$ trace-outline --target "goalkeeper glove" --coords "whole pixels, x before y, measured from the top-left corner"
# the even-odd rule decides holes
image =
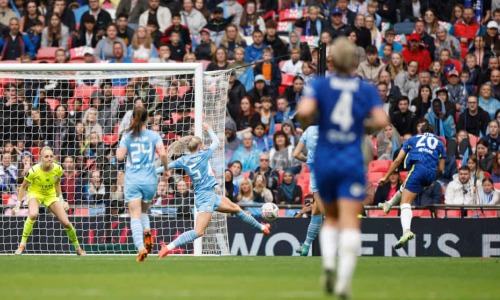
[[[16,201],[16,204],[14,208],[12,208],[12,215],[16,215],[19,211],[20,209],[21,201]]]
[[[59,197],[61,204],[63,208],[66,212],[69,210],[69,205],[64,199],[62,195],[59,196]]]

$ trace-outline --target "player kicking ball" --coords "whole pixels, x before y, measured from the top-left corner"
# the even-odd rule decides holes
[[[162,258],[170,254],[172,250],[195,240],[203,235],[210,221],[214,211],[233,214],[236,218],[262,232],[266,235],[270,234],[270,224],[261,224],[254,218],[243,211],[237,204],[233,203],[226,197],[222,197],[216,194],[214,189],[217,184],[209,166],[209,161],[220,143],[217,136],[208,124],[202,124],[203,131],[208,132],[212,142],[208,150],[203,150],[203,146],[201,138],[194,136],[183,138],[190,154],[185,155],[168,164],[167,169],[181,168],[184,169],[193,182],[195,197],[195,205],[198,212],[196,217],[194,230],[187,231],[182,234],[172,242],[167,245],[163,244],[158,256]],[[164,167],[161,167],[156,170],[160,173],[164,171]]]
[[[60,182],[63,171],[62,167],[58,164],[54,162],[54,155],[51,147],[43,147],[40,153],[41,162],[32,167],[24,179],[18,192],[17,203],[13,210],[14,216],[18,212],[27,187],[28,191],[27,197],[28,201],[28,216],[24,225],[21,242],[15,253],[17,256],[23,254],[26,248],[27,241],[32,231],[38,216],[40,205],[42,204],[52,212],[63,226],[71,242],[76,250],[76,255],[86,255],[85,251],[80,247],[75,229],[69,220],[66,212],[67,204],[62,198],[62,192]]]
[[[385,176],[379,180],[379,185],[387,182],[389,177],[400,164],[404,161],[405,169],[410,168],[409,174],[400,189],[389,201],[379,204],[379,207],[383,208],[384,212],[388,213],[392,206],[397,205],[401,202],[400,209],[400,217],[403,233],[401,237],[394,247],[398,249],[406,245],[408,241],[414,238],[414,234],[411,230],[412,213],[411,206],[418,193],[428,186],[436,179],[437,175],[443,172],[445,164],[446,152],[443,142],[433,134],[434,130],[431,125],[425,124],[421,129],[423,133],[412,137],[405,142],[398,155],[389,168]]]

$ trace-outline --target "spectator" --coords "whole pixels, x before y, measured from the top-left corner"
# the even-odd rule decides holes
[[[241,35],[239,31],[237,26],[233,24],[229,24],[225,29],[224,35],[220,44],[220,48],[221,46],[227,50],[227,56],[229,60],[235,60],[235,54],[236,48],[242,47],[244,52],[244,50],[247,46],[245,39]]]
[[[411,99],[417,96],[419,83],[418,75],[419,69],[419,62],[416,60],[412,60],[407,63],[407,71],[403,71],[398,74],[394,80],[395,85],[398,87],[402,95],[407,96]]]
[[[464,111],[467,105],[466,100],[467,93],[463,85],[459,85],[459,72],[456,70],[452,70],[447,74],[449,83],[445,87],[448,91],[449,101],[455,104],[456,111],[460,112]],[[499,78],[500,80],[500,75]]]
[[[23,33],[25,33],[33,26],[35,19],[43,24],[45,22],[45,18],[40,12],[37,8],[37,2],[34,0],[30,0],[26,2],[25,7],[26,5],[26,10],[24,11],[20,21],[20,27],[19,31]]]
[[[224,174],[225,182],[224,186],[225,190],[225,197],[229,198],[232,202],[236,202],[236,198],[239,192],[238,187],[238,186],[233,184],[233,176],[232,172],[228,169],[226,169]]]
[[[18,179],[23,179],[28,173],[30,169],[34,164],[33,161],[33,157],[30,151],[24,151],[20,153],[18,163],[17,170],[18,168]]]
[[[457,22],[462,19],[464,10],[464,8],[463,4],[458,3],[460,4],[455,4],[452,10],[452,14],[450,20],[451,25],[453,25]]]
[[[52,12],[48,12],[45,16],[45,21],[46,21],[50,20],[52,15],[54,14],[58,15],[61,20],[62,24],[69,28],[68,29],[70,34],[75,34],[76,32],[76,22],[74,13],[66,6],[66,1],[62,0],[58,0],[54,1],[54,6]],[[39,11],[41,7],[39,5]]]
[[[41,38],[44,27],[43,28],[43,23],[35,19],[32,23],[31,28],[28,28],[26,34],[34,48],[35,53],[36,52],[40,49],[41,45]],[[31,58],[29,55],[25,54],[21,56],[21,63],[23,63],[23,56],[27,57],[24,59],[29,59],[29,62],[31,62]],[[25,64],[28,61],[24,61]]]
[[[499,100],[492,97],[492,88],[490,84],[483,84],[480,88],[479,106],[485,111],[489,114],[489,115],[492,120],[495,116],[495,112],[499,109],[500,109],[500,104]]]
[[[283,182],[278,190],[277,201],[280,204],[302,204],[302,188],[298,185],[297,185],[295,180],[294,175],[290,170],[285,170],[283,177]]]
[[[303,62],[304,61],[300,60],[301,56],[301,49],[299,48],[294,48],[290,50],[290,59],[285,61],[281,69],[282,72],[285,73],[296,75],[302,75],[302,66]]]
[[[54,119],[52,123],[53,137],[52,139],[54,144],[53,148],[54,150],[54,154],[60,157],[65,155],[68,148],[68,144],[70,140],[74,138],[74,131],[75,125],[73,121],[68,118],[68,114],[66,106],[62,105],[58,105],[55,110]]]
[[[149,112],[149,113],[153,113],[155,108],[159,102],[158,96],[155,88],[148,83],[148,77],[142,76],[144,77],[136,77],[131,80],[134,84],[135,94],[143,100],[145,107]],[[192,106],[188,103],[186,99],[183,99],[182,104],[183,104],[181,108],[185,110],[189,110]]]
[[[380,97],[384,97],[384,101],[386,98],[387,100],[391,105],[397,103],[397,100],[401,97],[401,93],[398,86],[394,84],[394,80],[391,79],[391,76],[389,72],[385,71],[381,71],[380,75],[379,76],[379,83],[384,83],[386,87],[385,93]]]
[[[395,41],[395,33],[393,29],[389,29],[385,31],[384,36],[384,43],[381,44],[379,50],[379,56],[383,57],[383,50],[385,45],[392,45],[392,50],[395,52],[400,52],[404,49],[401,43]]]
[[[302,74],[304,81],[304,85],[307,86],[308,86],[312,79],[314,79],[316,76],[316,70],[313,66],[311,62],[308,61],[304,61],[302,65]]]
[[[1,55],[1,60],[14,60],[18,59],[22,55],[29,54],[31,58],[35,58],[35,49],[31,41],[27,35],[23,34],[19,31],[19,20],[14,16],[9,22],[9,29],[8,33],[4,34],[0,41]],[[1,11],[1,4],[0,9]]]
[[[125,43],[122,39],[117,36],[118,29],[116,24],[111,23],[107,26],[106,33],[106,37],[99,41],[96,46],[95,51],[96,60],[103,60],[120,59],[124,58],[123,54],[125,49],[127,48]],[[115,42],[121,43],[121,50],[122,54],[119,58],[116,52],[115,54]]]
[[[452,205],[467,205],[474,204],[473,200],[476,196],[476,192],[474,190],[474,180],[471,180],[471,172],[468,166],[462,166],[459,170],[458,176],[454,176],[453,181],[449,183],[446,189],[445,196],[445,204]]]
[[[119,4],[117,8],[116,13],[117,19],[122,14],[127,14],[128,16],[128,22],[135,24],[139,23],[139,18],[142,13],[148,9],[148,3],[145,1],[123,0],[120,0]]]
[[[379,203],[383,203],[390,200],[400,189],[402,183],[399,175],[399,171],[395,170],[394,172],[389,175],[389,181],[379,186],[376,190],[373,205],[378,205]]]
[[[213,57],[216,50],[216,46],[214,42],[210,39],[210,32],[208,29],[204,28],[200,30],[200,42],[196,47],[195,51],[196,59],[199,60],[212,60]]]
[[[9,83],[4,86],[4,94],[2,98],[0,98],[0,141],[8,141],[13,140],[15,135],[24,132],[25,116],[25,111],[24,107],[22,103],[18,101],[17,94],[17,87],[14,83]]]
[[[499,62],[497,57],[493,56],[489,58],[488,63],[488,69],[484,70],[478,74],[478,78],[476,84],[478,87],[483,84],[489,81],[491,76],[491,72],[494,70],[498,70],[499,68]],[[476,58],[475,54],[473,57]]]
[[[412,100],[411,104],[411,108],[413,112],[414,111],[417,118],[421,118],[425,116],[429,109],[431,105],[432,95],[431,89],[429,85],[420,85],[419,89],[418,96]]]
[[[236,131],[236,125],[233,121],[229,120],[227,120],[225,126],[225,131],[226,141],[224,149],[225,153],[225,161],[230,161],[231,158],[235,150],[240,146],[241,142],[241,140],[237,138]]]
[[[196,34],[201,32],[201,31],[207,23],[207,21],[205,18],[198,10],[194,9],[194,5],[193,0],[183,0],[183,8],[180,14],[182,18],[182,24],[187,26],[192,34]]]
[[[102,136],[102,128],[98,121],[97,117],[98,115],[97,109],[93,107],[89,107],[85,112],[82,121],[85,131],[85,135],[86,139],[90,139],[89,138],[90,133],[95,132],[100,136]]]
[[[83,188],[86,184],[84,181],[75,169],[75,161],[73,156],[65,156],[62,161],[63,161],[63,167],[64,171],[63,176],[61,179],[61,188],[63,192],[64,198],[70,206],[81,204]]]
[[[385,64],[381,62],[378,56],[377,50],[378,49],[374,46],[369,45],[366,49],[367,60],[360,63],[357,69],[357,75],[366,80],[370,81],[377,85],[380,72],[386,68]]]
[[[342,12],[340,9],[336,8],[332,10],[331,11],[330,16],[330,20],[329,21],[325,21],[326,23],[325,29],[328,30],[332,38],[333,39],[339,36],[345,36],[347,35],[347,31],[350,29],[349,26],[342,22]]]
[[[117,172],[117,176],[116,183],[111,188],[111,201],[119,205],[111,205],[114,207],[123,207],[124,195],[124,176],[125,172],[121,170]],[[159,185],[162,181],[160,179]]]
[[[400,148],[402,140],[400,135],[391,123],[384,128],[384,130],[378,133],[376,138],[377,140],[378,160],[392,160],[393,152]]]
[[[217,7],[212,10],[212,18],[208,19],[207,25],[204,27],[210,31],[211,40],[214,41],[215,45],[219,48],[225,34],[225,30],[231,23],[233,19],[233,14],[226,18],[224,18],[224,13],[222,7]],[[199,1],[203,3],[203,0],[197,0]]]
[[[382,35],[381,33],[375,24],[375,18],[372,16],[366,16],[365,21],[366,29],[369,30],[371,39],[370,40],[371,45],[373,45],[378,48],[377,49],[381,48],[382,40]]]
[[[263,174],[257,173],[255,176],[253,184],[254,184],[254,192],[258,194],[258,195],[263,201],[264,202],[273,202],[274,198],[272,192],[265,186],[267,186],[265,177]]]
[[[483,140],[481,140],[477,143],[476,148],[476,153],[478,160],[478,162],[480,169],[486,172],[491,173],[492,170],[492,166],[495,156],[490,150],[489,152],[489,146],[487,142]]]
[[[249,127],[250,127],[258,121],[259,117],[259,115],[255,112],[250,100],[249,97],[245,97],[241,99],[239,113],[237,118],[235,121],[237,126],[237,130],[240,131]]]
[[[138,97],[133,100],[134,105],[133,106],[133,107],[128,106],[127,109],[128,109],[124,116],[123,117],[119,125],[118,133],[121,135],[122,134],[129,128],[131,120],[132,120],[133,111],[135,107],[144,107],[144,104],[142,98]]]
[[[232,69],[235,74],[236,78],[238,78],[238,80],[245,70],[244,66],[247,64],[244,60],[245,56],[245,49],[242,47],[236,47],[234,51],[234,61],[229,64],[227,68]],[[229,55],[228,58],[229,60]]]
[[[245,88],[241,82],[238,79],[237,81],[235,72],[231,72],[229,79],[228,101],[226,104],[227,112],[233,121],[238,119],[238,114],[240,107],[241,100],[246,94]]]
[[[449,49],[451,58],[455,60],[461,60],[462,56],[461,55],[461,51],[460,42],[453,36],[448,33],[447,29],[443,26],[439,26],[436,31],[435,46],[436,50],[433,54],[435,59],[439,59],[440,52],[444,49]]]
[[[500,54],[500,40],[498,36],[499,35],[498,24],[496,21],[489,21],[486,28],[486,35],[484,36],[485,48],[489,50],[493,53],[498,57]]]
[[[266,22],[266,33],[264,36],[264,43],[272,48],[275,62],[278,63],[285,58],[288,53],[287,46],[285,42],[277,35],[277,23],[275,19],[271,19]]]
[[[496,119],[492,119],[494,120],[490,121],[488,126],[489,132],[486,136],[482,137],[481,140],[484,140],[488,145],[489,149],[493,152],[498,152],[500,148],[500,140],[499,127],[499,123]]]
[[[85,195],[86,202],[90,205],[94,206],[96,205],[101,206],[105,206],[105,202],[110,199],[110,192],[108,187],[104,184],[99,171],[95,170],[95,171],[90,172],[89,184],[87,185]],[[91,209],[91,214],[100,214],[104,213],[104,209],[96,209]]]
[[[261,151],[255,146],[253,141],[253,137],[251,133],[243,133],[242,143],[238,149],[234,152],[230,162],[240,161],[242,165],[242,172],[247,172],[255,170],[258,166],[258,158]]]
[[[258,14],[257,10],[257,6],[255,0],[249,0],[245,2],[239,23],[239,27],[244,36],[253,36],[254,32],[258,30],[262,32],[265,28],[265,24],[263,18]]]
[[[210,17],[210,12],[207,8],[204,0],[194,0],[194,8],[202,13],[203,16],[208,20]],[[214,8],[213,9],[212,7],[212,13]]]
[[[274,117],[275,113],[272,109],[272,99],[268,96],[263,96],[260,102],[261,106],[258,112],[260,116],[260,121],[262,124],[264,129],[264,133],[270,135],[274,134],[275,124]]]
[[[464,8],[463,19],[459,20],[452,26],[450,30],[450,34],[456,37],[460,42],[461,48],[462,58],[464,58],[468,51],[469,45],[473,42],[475,35],[483,35],[484,31],[483,27],[478,24],[474,18],[474,13],[473,8],[469,7]]]
[[[469,95],[467,99],[467,103],[468,107],[459,117],[457,125],[457,130],[466,130],[468,133],[476,136],[485,135],[488,124],[490,120],[490,117],[488,113],[480,107],[478,105],[478,97],[474,95]]]
[[[500,181],[500,152],[496,152],[495,156],[494,157],[492,165],[491,178],[494,183],[499,183]]]
[[[319,37],[324,28],[323,17],[320,13],[320,8],[314,5],[308,6],[308,11],[307,15],[305,15],[300,19],[295,22],[294,26],[302,29],[302,34],[300,35],[307,36],[315,36]]]
[[[270,158],[270,165],[272,169],[279,171],[283,171],[299,165],[298,161],[293,157],[293,151],[294,147],[287,136],[283,131],[279,131],[274,134],[273,141],[273,146],[269,152]]]
[[[227,15],[231,15],[235,17],[233,19],[232,22],[235,26],[236,25],[240,24],[240,20],[242,16],[243,12],[243,7],[238,1],[232,0],[228,0],[230,1],[224,1],[218,4],[219,7],[223,7],[223,8]]]
[[[158,54],[150,36],[147,32],[146,28],[143,26],[139,26],[136,30],[132,39],[132,41],[128,49],[127,57],[133,60],[142,60],[144,61],[150,58],[158,58]],[[150,0],[153,1],[159,1],[157,0]]]
[[[178,217],[183,218],[191,218],[191,208],[194,204],[194,193],[188,187],[187,182],[180,178],[177,182],[172,204],[176,207],[176,212]]]
[[[233,175],[233,183],[238,190],[239,186],[241,179],[243,179],[242,168],[242,163],[239,161],[232,161],[234,162],[230,163],[230,168],[231,172]]]
[[[266,129],[264,124],[260,122],[258,122],[252,126],[252,133],[254,137],[254,144],[257,148],[263,152],[269,152],[273,145],[273,141],[271,137],[269,137],[266,133]]]
[[[476,204],[485,205],[495,205],[500,203],[500,198],[499,194],[494,188],[492,179],[488,178],[484,178],[478,192],[478,203]]]
[[[269,153],[265,152],[261,152],[259,156],[259,166],[255,170],[251,177],[255,178],[255,174],[263,174],[266,182],[266,186],[273,194],[276,197],[278,191],[279,181],[279,176],[278,172],[270,167],[270,158]]]
[[[293,85],[285,88],[284,96],[287,98],[290,108],[293,112],[295,110],[299,102],[303,92],[304,84],[304,80],[301,76],[297,75],[293,78]]]
[[[254,71],[255,79],[260,75],[264,76],[266,83],[270,85],[271,89],[274,90],[275,95],[282,81],[281,72],[279,66],[276,62],[274,62],[273,50],[270,46],[263,49],[262,54],[263,61],[259,62],[255,65]]]
[[[89,10],[83,13],[81,17],[80,24],[82,24],[81,20],[87,15],[90,15],[94,17],[96,21],[95,28],[95,32],[98,36],[103,35],[104,30],[108,31],[107,30],[112,22],[111,16],[105,9],[101,9],[100,5],[99,0],[89,0]],[[117,29],[115,24],[115,30]],[[116,32],[115,35],[116,37]]]
[[[16,183],[18,176],[18,170],[16,166],[12,164],[11,157],[11,153],[4,153],[2,156],[2,164],[0,167],[0,190],[4,193],[16,193]]]
[[[92,15],[88,15],[84,18],[82,18],[83,26],[80,26],[79,34],[78,32],[73,39],[72,47],[80,47],[85,46],[91,48],[96,48],[98,41],[102,40],[102,35],[98,36],[95,30],[95,19]]]
[[[181,25],[181,15],[176,12],[172,14],[172,25],[165,30],[162,34],[161,41],[162,43],[166,43],[170,42],[171,33],[175,31],[179,32],[180,36],[179,43],[183,46],[191,46],[191,37],[189,28],[185,25]]]
[[[295,30],[291,30],[289,34],[288,50],[288,54],[291,54],[292,50],[292,49],[296,48],[300,49],[300,56],[299,60],[304,61],[311,62],[312,60],[311,52],[309,46],[306,42],[301,42],[299,33]]]
[[[141,14],[139,18],[139,26],[145,27],[150,21],[155,22],[159,25],[159,31],[163,32],[170,26],[172,25],[172,16],[169,8],[160,5],[160,0],[149,0],[148,9]]]
[[[417,61],[419,66],[418,72],[429,68],[430,64],[432,61],[429,52],[424,48],[426,47],[421,47],[420,43],[422,38],[416,33],[410,35],[408,39],[409,41],[409,47],[404,49],[402,53],[403,58],[406,63],[410,64],[411,61]]]
[[[402,54],[398,52],[393,52],[390,57],[390,60],[385,69],[390,75],[391,80],[395,80],[398,74],[405,70],[405,62],[404,62]]]
[[[168,191],[168,185],[166,181],[161,179],[158,183],[157,190],[155,195],[153,199],[153,206],[164,206],[169,204],[171,200]],[[157,210],[152,208],[151,211],[152,213],[156,213]],[[160,213],[162,213],[162,210],[159,210]]]
[[[117,36],[123,39],[126,45],[129,46],[133,38],[134,34],[134,30],[130,27],[128,25],[129,21],[128,20],[129,16],[125,13],[119,13],[121,14],[117,14],[116,18],[117,30]],[[154,37],[152,34],[151,37],[154,41]]]
[[[456,132],[455,131],[455,126],[454,121],[452,115],[446,115],[443,111],[444,106],[440,99],[435,98],[432,102],[432,109],[427,113],[426,118],[429,122],[434,128],[434,134],[438,136],[445,137],[443,138],[449,139],[455,136]],[[441,90],[438,92],[443,93]]]
[[[15,216],[27,216],[28,214],[28,202],[27,195],[25,195],[21,203],[21,209],[16,212]],[[7,206],[11,207],[15,207],[17,203],[17,194],[11,194],[7,201]],[[4,215],[9,216],[13,216],[12,209],[8,208],[4,210]],[[18,188],[20,187],[20,183],[17,187]]]
[[[41,118],[40,111],[34,107],[31,111],[31,126],[26,126],[26,131],[25,131],[29,138],[32,147],[42,147],[49,144],[50,138],[48,130],[47,121],[45,118]]]
[[[303,132],[301,128],[296,128],[294,124],[291,120],[287,120],[282,123],[282,131],[285,133],[289,140],[291,145],[295,147],[298,143],[299,142],[301,133]]]
[[[167,44],[171,51],[171,59],[175,61],[183,61],[186,55],[190,54],[191,53],[186,53],[188,52],[186,51],[190,49],[190,45],[185,45],[181,44],[181,32],[177,31],[172,31],[170,34],[170,40]]]
[[[411,134],[416,126],[416,121],[417,119],[414,113],[409,110],[409,99],[405,96],[401,96],[398,102],[398,109],[390,117],[392,123],[398,132],[402,135],[409,133]]]
[[[424,207],[430,205],[438,204],[442,204],[443,194],[442,188],[440,183],[437,181],[433,181],[429,186],[425,188],[419,193],[418,193],[416,198],[413,204],[417,207]]]
[[[123,43],[119,41],[115,41],[114,43],[113,41],[113,55],[109,61],[111,63],[130,63],[134,62],[128,57],[124,57],[124,48]],[[113,78],[112,81],[113,86],[122,86],[127,85],[130,79],[128,78]],[[104,52],[101,53],[104,54]],[[97,49],[96,52],[97,54]]]
[[[257,202],[261,203],[265,201],[254,191],[251,180],[247,178],[242,178],[240,184],[239,193],[237,197],[238,203],[240,205],[249,205],[254,204]],[[245,206],[241,208],[248,213],[255,217],[260,217],[260,207]]]
[[[468,158],[466,166],[468,166],[470,170],[471,177],[473,182],[478,181],[482,181],[486,176],[484,172],[478,164],[478,157],[473,155]]]
[[[7,0],[0,0],[0,24],[4,25],[5,26],[10,26],[10,20],[14,18],[18,19],[18,17],[9,6],[9,4]]]
[[[266,46],[266,44],[262,42],[264,38],[263,36],[263,32],[258,29],[257,29],[253,31],[252,36],[253,43],[245,48],[245,62],[250,63],[254,63],[258,61],[263,58],[262,57],[263,51]]]
[[[103,134],[112,134],[114,127],[117,124],[116,119],[118,111],[117,112],[118,103],[112,103],[113,99],[111,97],[105,98],[101,91],[96,90],[92,92],[90,100],[90,107],[97,109],[98,113],[97,119],[99,124],[101,124],[103,130]]]
[[[158,49],[158,57],[156,58],[151,58],[150,57],[149,62],[171,63],[175,62],[170,58],[171,54],[171,50],[167,44],[161,44]],[[150,78],[150,84],[157,86],[165,86],[169,85],[173,78],[172,76],[157,76]]]

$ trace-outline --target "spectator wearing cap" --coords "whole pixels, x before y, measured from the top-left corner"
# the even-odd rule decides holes
[[[464,8],[463,17],[462,19],[457,21],[450,29],[450,34],[456,37],[460,41],[462,57],[464,59],[469,47],[473,41],[475,36],[480,35],[484,35],[484,28],[480,25],[479,25],[475,19],[475,14],[473,8],[469,7]]]
[[[118,28],[117,36],[123,39],[126,45],[128,46],[131,42],[134,34],[134,30],[129,26],[128,27],[129,22],[128,20],[129,16],[125,13],[119,13],[121,14],[117,14],[116,18],[117,30]]]
[[[215,7],[212,12],[212,18],[209,19],[205,28],[210,31],[211,40],[214,42],[217,47],[219,47],[224,37],[225,30],[232,22],[234,16],[232,15],[224,19],[223,9],[220,7]]]
[[[478,105],[478,97],[474,95],[469,95],[467,98],[467,108],[464,112],[460,114],[457,124],[457,131],[464,130],[468,133],[476,136],[485,135],[487,130],[488,124],[491,120],[489,114]]]
[[[448,140],[456,135],[455,124],[452,116],[447,114],[443,111],[444,107],[444,103],[438,98],[437,98],[432,101],[431,108],[425,117],[428,121],[430,125],[434,126],[434,134],[444,137]],[[441,93],[447,93],[446,89],[442,88],[444,89],[438,90],[438,94]]]
[[[172,25],[172,17],[170,9],[166,7],[160,5],[160,0],[148,0],[148,9],[141,14],[139,18],[139,26],[146,26],[149,21],[157,22],[161,32],[165,31],[168,27]]]
[[[250,63],[254,63],[261,59],[263,50],[267,45],[264,42],[264,37],[263,32],[257,29],[252,33],[252,37],[253,43],[245,48],[245,59],[244,57],[245,62]]]
[[[342,22],[342,12],[340,9],[336,8],[331,11],[330,20],[330,22],[327,22],[326,27],[333,39],[334,39],[339,36],[346,36],[348,31],[350,28],[349,26]]]
[[[254,105],[256,102],[260,102],[260,99],[264,96],[270,96],[274,104],[275,98],[276,100],[277,93],[276,89],[267,84],[267,81],[264,75],[260,74],[259,74],[255,76],[254,81],[254,88],[252,88],[249,92],[248,90],[247,96],[248,96]]]
[[[269,46],[273,48],[274,62],[278,63],[285,58],[288,53],[287,45],[277,34],[277,23],[275,19],[271,19],[266,22],[266,32],[264,36],[264,43]]]
[[[499,36],[498,23],[495,21],[489,21],[486,27],[486,35],[484,35],[485,48],[488,49],[494,53],[497,57],[500,56],[500,41]]]
[[[495,115],[496,111],[500,109],[500,101],[492,96],[492,88],[490,84],[484,84],[480,87],[479,92],[479,100],[478,102],[480,107],[486,111],[489,115],[491,119],[495,119]]]
[[[448,91],[449,102],[455,103],[456,111],[463,112],[467,106],[466,99],[467,93],[464,86],[461,84],[459,84],[460,79],[458,70],[452,70],[447,73],[448,84],[445,86]]]
[[[439,26],[436,32],[435,44],[436,48],[434,53],[431,53],[435,59],[439,59],[440,54],[443,49],[446,49],[450,51],[450,58],[456,60],[461,60],[462,56],[461,55],[461,50],[460,43],[457,38],[449,34],[447,29],[443,26]]]
[[[194,9],[194,5],[193,0],[183,0],[183,8],[180,13],[182,21],[182,24],[187,26],[192,34],[196,34],[201,32],[201,31],[207,23],[207,21],[205,18],[198,10]]]
[[[126,0],[120,0],[116,12],[117,19],[121,14],[125,14],[128,15],[128,21],[132,24],[136,24],[139,22],[139,18],[142,13],[148,9],[148,4],[146,1]]]
[[[419,67],[418,72],[428,69],[432,60],[429,53],[425,48],[420,46],[420,37],[417,33],[413,33],[408,37],[409,43],[409,47],[405,48],[402,52],[403,58],[406,63],[408,63],[413,60],[417,61],[419,63]]]
[[[206,60],[211,61],[214,55],[217,48],[214,42],[213,42],[210,37],[211,35],[210,30],[206,29],[208,28],[203,28],[200,32],[200,42],[196,47],[195,51],[194,51],[197,60]]]
[[[79,23],[82,24],[84,23],[82,21],[86,15],[90,15],[94,17],[96,21],[94,31],[98,36],[102,36],[107,29],[109,24],[113,22],[110,14],[105,10],[101,9],[100,5],[99,0],[89,0],[89,10],[83,13]]]
[[[73,40],[72,47],[81,47],[83,46],[95,48],[98,42],[102,37],[97,35],[95,31],[95,19],[92,15],[88,15],[84,18],[82,18],[82,24],[80,25],[80,29],[78,33],[74,35]]]
[[[378,55],[376,46],[369,45],[366,49],[367,60],[360,63],[357,69],[357,75],[368,81],[372,82],[374,84],[378,83],[380,73],[385,69],[386,65],[382,63]]]
[[[384,41],[381,45],[380,49],[379,50],[379,56],[383,57],[384,55],[383,50],[385,45],[390,44],[388,45],[392,45],[392,48],[394,52],[400,52],[404,49],[401,43],[395,41],[395,33],[393,29],[389,29],[385,31],[384,36]]]

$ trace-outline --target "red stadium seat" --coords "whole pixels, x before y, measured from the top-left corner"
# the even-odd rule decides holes
[[[498,211],[496,210],[482,210],[484,211],[478,210],[467,210],[467,217],[478,218],[498,218]]]
[[[413,217],[431,217],[431,213],[430,210],[426,209],[415,209],[411,212],[413,213]]]
[[[179,86],[178,89],[178,96],[181,97],[191,89],[191,87],[187,86]]]
[[[15,83],[16,81],[15,79],[11,78],[0,78],[0,86],[2,86],[2,87],[7,84],[11,83]]]
[[[373,183],[377,183],[385,174],[385,172],[369,172],[368,175],[368,181]]]
[[[278,175],[279,185],[281,185],[283,181],[283,179],[284,171],[282,170],[278,170]]]
[[[495,190],[500,190],[500,182],[496,183],[493,184]]]
[[[124,97],[126,94],[125,90],[125,86],[113,86],[113,91],[112,89],[113,97]]]
[[[400,171],[400,176],[402,181],[404,182],[406,179],[409,173],[410,172],[403,171],[401,173]]]
[[[75,216],[89,216],[89,208],[75,208],[73,214]]]
[[[308,163],[302,163],[302,168],[301,173],[306,173],[308,174],[312,171],[308,168],[310,167],[306,164]]]
[[[284,86],[289,86],[293,85],[293,78],[296,76],[292,74],[282,73],[282,80],[281,85]]]
[[[95,90],[99,90],[99,88],[92,86],[83,85],[83,86],[76,87],[74,91],[74,96],[75,98],[79,98],[90,99],[92,94]]]
[[[297,185],[299,185],[302,189],[302,199],[304,200],[306,195],[311,194],[313,193],[310,190],[310,174],[308,173],[299,173],[297,177]]]
[[[48,104],[52,111],[55,111],[56,107],[60,104],[60,101],[57,99],[46,98],[45,101]]]
[[[159,98],[163,100],[164,95],[165,97],[164,89],[162,87],[158,86],[154,86],[154,90],[155,88],[157,95],[158,93]]]
[[[103,143],[106,145],[113,145],[118,141],[119,137],[119,135],[117,134],[112,134],[110,135],[103,135]]]
[[[299,9],[283,9],[285,10],[281,10],[279,14],[279,21],[282,22],[294,22],[303,17],[303,10]]]
[[[386,160],[373,160],[369,162],[368,167],[368,172],[387,172],[389,168],[392,163],[392,161]]]
[[[456,165],[458,170],[460,168],[462,164],[462,160],[460,159],[456,159]]]
[[[39,147],[32,147],[31,149],[30,147],[30,152],[31,152],[33,156],[33,160],[35,161],[39,161],[38,160],[40,154],[41,148]]]
[[[441,209],[436,211],[438,212],[436,213],[438,218],[460,218],[462,217],[462,213],[461,210],[457,209],[458,210],[443,210]]]
[[[396,209],[391,209],[388,214],[385,214],[383,210],[379,209],[369,209],[367,213],[367,216],[370,217],[397,217],[398,215],[398,210]]]
[[[437,136],[437,138],[443,142],[444,146],[445,148],[447,144],[446,138],[442,136]]]
[[[9,199],[13,196],[10,194],[2,194],[2,204],[3,206],[7,206],[9,201]]]
[[[40,48],[37,53],[37,60],[45,60],[49,59],[54,60],[55,58],[55,52],[60,48],[56,47],[47,47],[45,48]]]
[[[133,59],[133,63],[147,63],[150,62],[146,59]]]
[[[210,60],[198,60],[195,62],[202,63],[203,70],[205,71],[208,66],[211,62]]]
[[[249,179],[247,178],[251,178],[250,177],[251,172],[249,171],[247,172],[242,172],[242,175],[243,177]]]
[[[275,132],[281,131],[282,129],[282,124],[280,123],[276,123],[274,128]]]

